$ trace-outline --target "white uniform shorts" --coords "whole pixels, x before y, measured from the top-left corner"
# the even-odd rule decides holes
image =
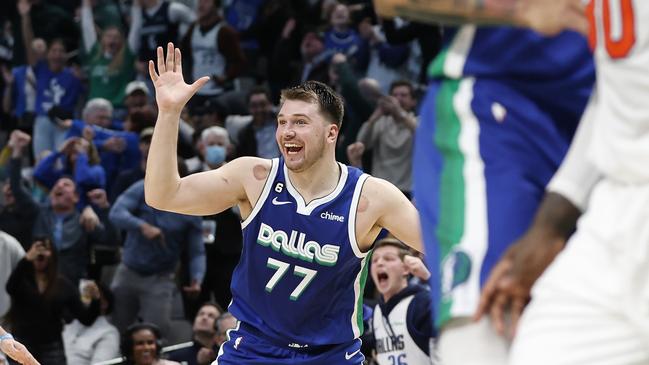
[[[524,312],[510,355],[510,365],[610,365],[649,364],[649,184],[639,185],[630,185],[603,179],[594,189],[586,212],[578,222],[577,231],[569,241],[566,248],[540,278],[532,291],[532,300]]]

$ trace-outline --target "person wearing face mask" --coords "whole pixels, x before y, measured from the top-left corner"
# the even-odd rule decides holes
[[[223,308],[227,308],[231,300],[230,284],[234,268],[239,260],[242,247],[242,237],[240,225],[240,216],[238,210],[231,208],[217,214],[203,217],[203,241],[205,245],[206,261],[206,275],[201,287],[201,293],[197,303],[209,301],[211,297]],[[229,135],[225,127],[213,126],[202,131],[197,148],[203,161],[202,172],[216,169],[226,164],[232,151]]]
[[[83,0],[81,10],[81,22],[85,55],[84,66],[87,67],[89,80],[89,99],[102,98],[109,100],[115,108],[123,108],[126,86],[135,76],[135,58],[136,36],[132,30],[129,34],[127,42],[125,42],[123,31],[119,26],[112,25],[102,29],[99,39],[95,27],[91,0]]]

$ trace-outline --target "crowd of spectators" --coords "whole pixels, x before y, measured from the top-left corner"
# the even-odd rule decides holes
[[[345,98],[345,117],[337,148],[337,159],[395,183],[408,197],[412,189],[410,177],[413,134],[417,124],[416,106],[424,88],[426,69],[441,43],[440,28],[376,17],[370,0],[298,0],[16,0],[0,4],[0,91],[2,99],[0,118],[0,175],[3,193],[0,202],[0,321],[45,364],[92,364],[124,355],[126,363],[170,363],[162,360],[162,345],[192,341],[187,348],[169,352],[169,359],[189,364],[209,364],[237,320],[224,310],[231,300],[229,284],[243,247],[239,212],[234,208],[210,217],[192,217],[155,210],[144,203],[143,182],[147,156],[157,112],[147,65],[158,45],[174,42],[182,49],[185,80],[190,83],[203,76],[210,76],[209,83],[196,94],[183,112],[178,141],[179,169],[184,175],[214,169],[239,156],[279,157],[279,150],[275,141],[276,113],[280,90],[310,79],[327,83]],[[368,310],[381,301],[370,282],[366,291]]]

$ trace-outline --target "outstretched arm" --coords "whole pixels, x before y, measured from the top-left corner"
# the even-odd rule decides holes
[[[419,252],[423,252],[419,215],[418,211],[402,192],[394,185],[384,180],[371,177],[366,182],[364,187],[362,196],[366,198],[369,206],[376,218],[376,225],[387,230],[404,243]],[[364,203],[360,201],[359,206],[359,211],[361,210]]]
[[[430,24],[458,24],[469,23],[481,25],[496,25],[503,24],[527,27],[546,35],[554,35],[564,30],[574,30],[586,35],[589,27],[585,12],[582,0],[472,0],[459,2],[454,0],[416,1],[386,0],[374,0],[375,9],[379,16],[390,18],[398,16],[408,19]]]
[[[85,51],[88,55],[97,41],[97,33],[95,28],[94,19],[92,11],[92,6],[90,0],[83,0],[81,10],[81,21],[82,33]]]
[[[32,44],[34,37],[30,14],[31,10],[31,3],[27,0],[20,0],[17,2],[17,6],[21,19],[21,28],[23,40],[23,44],[25,49],[27,60],[28,65],[33,66],[37,63],[38,60],[36,54],[33,49]]]
[[[14,360],[21,364],[28,365],[39,365],[39,362],[34,359],[34,358],[24,345],[17,341],[8,333],[0,326],[0,350]]]
[[[218,169],[191,175],[181,179],[177,167],[177,142],[180,114],[187,101],[208,81],[210,77],[202,77],[190,85],[185,83],[181,70],[182,64],[180,51],[171,43],[168,43],[166,60],[161,46],[157,50],[157,62],[158,72],[156,72],[153,61],[149,61],[149,71],[156,90],[156,99],[159,110],[147,162],[145,180],[145,201],[151,206],[157,209],[192,215],[211,215],[231,207],[247,199],[242,176],[250,171],[250,177],[256,164],[260,163],[259,159],[247,158],[235,160]]]

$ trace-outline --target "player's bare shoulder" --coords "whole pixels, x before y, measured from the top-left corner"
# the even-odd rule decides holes
[[[360,245],[370,247],[382,226],[381,220],[391,208],[391,204],[395,204],[398,199],[394,197],[401,193],[394,185],[382,179],[370,176],[366,180],[362,188],[357,207],[356,224],[356,232]]]
[[[272,168],[272,160],[255,157],[240,157],[230,162],[226,165],[229,171],[228,175],[240,181],[245,191],[246,198],[239,202],[242,216],[247,216],[256,203],[263,190],[264,186]]]
[[[369,177],[364,184],[359,201],[357,211],[357,235],[361,249],[367,249],[371,246],[382,227],[411,247],[421,252],[422,248],[419,227],[419,218],[417,210],[407,197],[393,184],[381,178]]]
[[[368,214],[375,214],[379,217],[385,209],[389,209],[394,200],[402,197],[402,193],[391,183],[383,179],[370,176],[366,181],[362,189],[359,204],[359,213],[362,204],[366,205],[366,210]]]

